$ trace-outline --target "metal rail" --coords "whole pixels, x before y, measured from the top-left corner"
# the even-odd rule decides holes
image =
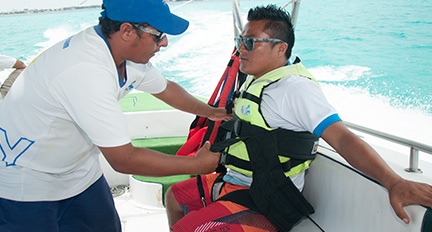
[[[295,29],[296,25],[299,12],[299,9],[301,0],[294,0],[287,4],[293,3],[291,4],[293,4],[291,12],[291,22],[293,26],[293,29]]]
[[[432,146],[427,145],[414,141],[403,138],[382,132],[361,126],[348,122],[344,122],[346,126],[355,130],[369,134],[395,143],[406,146],[410,148],[410,156],[409,167],[404,170],[408,172],[421,173],[422,171],[418,168],[419,160],[419,151],[426,152],[424,153],[432,154]]]
[[[231,0],[232,6],[233,19],[234,29],[234,36],[237,37],[240,35],[243,29],[243,24],[240,12],[240,0]],[[282,7],[282,9],[286,8],[288,5],[292,4],[291,15],[291,22],[293,26],[293,29],[295,29],[296,24],[299,12],[300,2],[303,0],[291,0],[291,1],[286,4],[286,5]]]
[[[233,20],[234,28],[234,37],[239,37],[243,29],[243,24],[240,12],[240,5],[239,1],[241,0],[233,0],[231,1],[232,5]]]

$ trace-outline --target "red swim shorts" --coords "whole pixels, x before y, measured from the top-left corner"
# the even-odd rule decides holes
[[[243,232],[252,231],[257,232],[278,231],[276,227],[263,215],[260,213],[229,201],[220,201],[212,202],[210,193],[213,185],[219,174],[211,174],[194,178],[176,184],[171,186],[172,191],[179,204],[185,213],[185,216],[173,226],[170,228],[175,232],[179,231],[190,232],[224,232],[228,231]],[[248,187],[229,183],[225,183],[221,190],[219,197],[236,190],[247,189]],[[207,207],[205,207],[200,197],[196,178],[201,178],[203,186]]]

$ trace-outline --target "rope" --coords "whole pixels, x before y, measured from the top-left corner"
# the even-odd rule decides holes
[[[178,8],[182,7],[187,4],[188,4],[193,1],[195,0],[190,0],[186,2],[185,2],[182,4],[172,9],[174,10]]]
[[[286,8],[287,6],[296,2],[300,2],[303,0],[291,0],[291,1],[287,3],[287,4],[282,7],[282,9]]]

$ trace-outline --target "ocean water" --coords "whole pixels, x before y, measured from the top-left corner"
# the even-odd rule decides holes
[[[380,1],[368,0],[359,1],[351,0],[302,0],[300,8],[300,12],[296,28],[296,42],[293,55],[299,56],[304,64],[320,82],[323,90],[331,104],[335,106],[343,120],[432,145],[432,67],[432,0],[384,0]],[[208,97],[212,92],[224,70],[234,47],[231,4],[228,0],[205,1],[170,3],[172,11],[190,21],[190,28],[180,36],[169,36],[169,45],[150,60],[168,78],[177,82],[192,93]],[[89,26],[97,24],[100,10],[69,11],[39,14],[0,16],[0,53],[22,59],[28,63],[44,50],[55,43]],[[250,7],[261,5],[263,1],[250,0],[241,2],[240,8],[244,18]],[[9,70],[0,72],[0,82],[7,76]],[[289,2],[277,0],[274,4],[282,6]]]

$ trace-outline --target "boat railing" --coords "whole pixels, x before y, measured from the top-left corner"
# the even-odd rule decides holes
[[[410,149],[409,167],[405,169],[405,171],[415,173],[422,173],[421,169],[418,167],[419,163],[419,151],[426,152],[424,153],[432,154],[432,146],[431,146],[414,141],[400,137],[375,130],[345,121],[345,125],[349,128],[375,136],[395,143],[409,147]]]

